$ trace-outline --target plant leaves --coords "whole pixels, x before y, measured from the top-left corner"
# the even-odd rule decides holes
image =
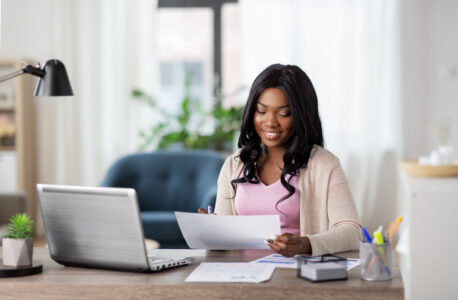
[[[205,111],[200,103],[192,98],[191,90],[192,76],[192,72],[187,71],[185,77],[183,98],[180,104],[180,111],[175,115],[171,115],[163,108],[158,106],[154,97],[138,89],[132,90],[132,95],[135,99],[149,104],[152,109],[160,114],[160,120],[147,131],[142,131],[140,137],[144,140],[139,149],[143,151],[157,142],[157,149],[169,149],[178,145],[186,148],[197,149],[212,148],[218,150],[224,149],[228,144],[232,144],[239,129],[243,111],[242,106],[225,108],[221,105],[224,94],[218,93],[215,97],[215,105],[213,109],[209,111]],[[202,134],[202,128],[207,124],[211,124],[212,128],[206,134]],[[237,93],[241,92],[241,89],[235,92]]]
[[[17,214],[11,217],[9,220],[10,223],[7,226],[7,235],[4,236],[8,238],[23,239],[32,238],[33,234],[33,227],[34,223],[27,214]]]

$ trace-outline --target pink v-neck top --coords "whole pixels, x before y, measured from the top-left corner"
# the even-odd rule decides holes
[[[261,180],[258,184],[246,183],[238,184],[234,202],[236,211],[238,215],[279,215],[281,228],[282,233],[292,233],[300,235],[300,194],[298,182],[298,177],[294,176],[289,183],[295,188],[295,193],[287,199],[283,200],[276,206],[277,202],[288,193],[281,183],[280,179],[273,183],[267,186]],[[289,178],[287,174],[286,179]]]

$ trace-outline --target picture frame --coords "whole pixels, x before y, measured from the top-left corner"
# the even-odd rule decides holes
[[[14,106],[13,86],[4,85],[0,85],[0,108],[6,109],[9,108],[13,108]]]

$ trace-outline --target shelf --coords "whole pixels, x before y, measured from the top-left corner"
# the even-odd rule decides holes
[[[0,146],[0,151],[13,151],[15,150],[15,146]]]
[[[421,177],[447,177],[458,176],[458,162],[454,162],[453,164],[449,165],[440,165],[436,166],[428,165],[421,165],[416,161],[402,161],[400,165],[404,172],[412,176]]]

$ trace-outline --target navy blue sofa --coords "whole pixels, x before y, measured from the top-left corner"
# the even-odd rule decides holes
[[[125,156],[116,161],[109,169],[102,183],[106,187],[125,187],[134,188],[137,193],[145,237],[153,239],[159,242],[162,248],[187,248],[173,211],[196,212],[201,207],[205,208],[209,205],[214,205],[217,189],[217,178],[225,159],[218,153],[210,150],[184,150],[182,151],[160,151],[149,153],[138,153]]]

